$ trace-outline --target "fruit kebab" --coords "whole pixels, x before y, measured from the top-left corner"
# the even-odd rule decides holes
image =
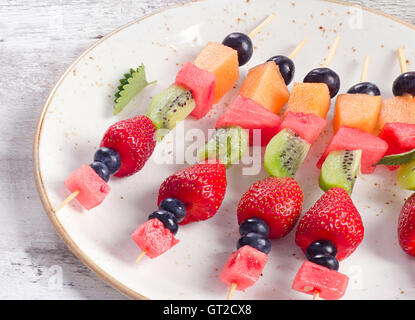
[[[141,170],[154,151],[156,140],[161,140],[167,132],[175,127],[177,122],[183,120],[190,115],[198,119],[204,117],[210,110],[234,85],[239,77],[239,67],[247,63],[253,55],[253,47],[251,39],[275,18],[273,13],[248,35],[241,33],[232,33],[225,38],[222,44],[211,42],[200,52],[194,63],[187,62],[178,73],[174,84],[153,98],[146,116],[139,116],[119,122],[111,126],[105,134],[91,164],[84,164],[67,178],[65,184],[71,193],[54,211],[58,211],[76,198],[85,209],[89,210],[101,204],[110,191],[110,187],[107,183],[112,175],[119,177],[131,176]],[[139,69],[126,75],[121,81],[120,92],[116,93],[117,100],[125,104],[138,92],[137,87]]]
[[[300,220],[296,233],[296,244],[304,251],[308,261],[304,262],[293,281],[292,288],[297,291],[312,295],[314,300],[321,298],[329,300],[338,300],[345,294],[349,280],[347,276],[338,272],[339,262],[352,254],[364,239],[364,229],[360,214],[350,198],[357,175],[361,167],[364,173],[373,173],[373,164],[386,152],[387,144],[382,140],[372,134],[375,129],[382,101],[379,88],[374,84],[366,81],[370,60],[369,54],[365,60],[360,82],[349,89],[347,94],[339,95],[337,99],[333,126],[336,133],[321,160],[322,164],[319,182],[321,188],[326,192]]]
[[[304,293],[312,295],[314,300],[320,297],[327,300],[339,300],[345,293],[349,280],[347,276],[337,271],[339,267],[339,262],[352,254],[363,240],[364,234],[364,229],[360,214],[354,205],[347,191],[341,188],[333,188],[326,192],[311,208],[300,220],[296,233],[295,242],[304,252],[309,261],[304,262],[298,272],[292,284],[292,289]]]
[[[410,256],[415,257],[415,194],[412,194],[405,202],[400,213],[398,221],[398,235],[399,243],[403,251]],[[411,180],[414,182],[415,178],[412,172]],[[415,165],[412,161],[412,169]]]
[[[364,230],[360,215],[350,198],[356,178],[361,168],[364,173],[373,173],[373,165],[383,156],[387,148],[387,143],[372,134],[376,126],[382,100],[378,87],[374,84],[366,81],[371,56],[366,56],[360,82],[349,89],[347,94],[339,95],[337,99],[333,127],[336,133],[319,162],[321,169],[319,183],[321,188],[326,192],[322,197],[301,219],[296,233],[296,243],[305,253],[308,261],[303,264],[296,276],[292,286],[294,290],[313,295],[314,299],[320,297],[326,299],[340,299],[345,293],[348,282],[348,277],[338,272],[339,266],[339,261],[347,257],[356,249],[363,239]]]
[[[224,128],[218,128],[213,136],[198,153],[200,163],[177,172],[165,180],[160,187],[158,199],[158,210],[151,214],[148,221],[137,228],[131,237],[142,251],[136,262],[140,261],[145,255],[153,259],[166,252],[178,242],[174,236],[178,230],[178,225],[210,219],[216,214],[225,196],[227,183],[226,176],[226,167],[240,159],[248,148],[249,133],[244,129],[256,129],[265,127],[267,136],[273,130],[278,131],[281,122],[278,116],[270,110],[277,112],[284,106],[290,94],[285,83],[291,79],[294,72],[293,67],[290,77],[284,79],[279,70],[278,66],[273,59],[251,69],[241,88],[239,95],[217,123]],[[305,43],[304,40],[290,56],[282,60],[293,59]],[[235,121],[228,123],[224,120],[235,113]],[[266,119],[265,124],[261,125],[261,119]],[[240,113],[247,116],[241,118]]]
[[[320,177],[320,185],[326,193],[300,221],[296,236],[296,243],[304,250],[309,261],[304,263],[294,280],[293,289],[313,295],[316,300],[319,296],[325,299],[340,299],[346,292],[348,281],[348,277],[338,272],[339,261],[349,256],[358,246],[363,239],[364,231],[360,216],[349,196],[353,189],[353,185],[361,165],[363,173],[372,173],[375,165],[388,149],[388,144],[381,139],[372,135],[378,118],[383,121],[385,114],[393,114],[392,109],[382,115],[381,107],[400,106],[393,97],[393,103],[387,102],[382,104],[379,89],[373,84],[365,83],[369,61],[367,56],[362,76],[361,83],[351,88],[348,95],[339,96],[336,106],[336,113],[334,121],[334,129],[338,131],[323,156],[328,156],[323,164]],[[412,200],[409,200],[402,211],[400,219],[399,232],[401,245],[407,249],[408,229],[407,224],[409,220],[407,212]],[[411,90],[406,90],[398,94],[408,94]],[[403,55],[400,51],[401,62]]]
[[[415,191],[415,112],[415,72],[407,72],[407,65],[403,48],[399,48],[398,53],[402,74],[396,79],[393,85],[393,93],[397,96],[386,100],[382,107],[382,123],[384,126],[380,136],[389,143],[388,155],[381,160],[379,164],[389,165],[391,169],[400,166],[397,176],[398,185],[403,189]],[[405,253],[411,256],[415,257],[415,194],[412,194],[405,202],[399,215],[397,232],[400,246]]]
[[[303,83],[294,83],[292,91],[287,106],[284,119],[281,125],[281,131],[272,138],[267,145],[264,157],[264,165],[270,176],[279,177],[289,177],[294,178],[298,170],[307,156],[312,144],[316,141],[327,124],[326,116],[330,108],[331,102],[331,98],[335,96],[339,90],[340,86],[340,78],[333,70],[329,69],[331,63],[341,38],[337,37],[330,49],[325,68],[320,68],[314,69],[308,73]]]
[[[230,255],[220,275],[220,280],[230,287],[227,299],[231,298],[235,290],[244,290],[256,283],[262,273],[267,261],[271,245],[270,239],[277,239],[286,236],[294,227],[299,218],[303,201],[303,194],[298,184],[294,179],[298,169],[307,155],[311,145],[319,136],[327,123],[325,117],[329,109],[331,97],[329,86],[333,88],[340,85],[339,77],[327,67],[327,70],[315,72],[316,76],[307,77],[316,83],[295,84],[289,100],[285,118],[281,126],[283,130],[270,140],[267,146],[264,159],[265,168],[271,176],[252,185],[250,189],[243,195],[238,206],[237,214],[239,226],[240,238],[237,245],[237,251]],[[338,37],[330,51],[326,66],[329,66],[339,43]],[[321,77],[320,74],[331,75],[326,77]]]
[[[236,289],[242,291],[254,285],[260,277],[266,265],[271,247],[270,239],[278,239],[287,235],[294,227],[297,222],[301,212],[303,203],[303,194],[301,188],[295,180],[289,177],[269,177],[253,184],[250,188],[242,197],[238,205],[237,214],[241,238],[238,240],[236,252],[231,253],[221,272],[219,278],[222,282],[230,287],[226,300],[230,300]]]
[[[403,48],[398,48],[398,54],[401,70],[401,75],[393,82],[393,92],[395,97],[385,99],[382,105],[379,120],[379,127],[381,131],[379,137],[386,141],[389,145],[385,158],[378,163],[388,165],[391,170],[395,170],[398,166],[407,162],[407,158],[404,154],[415,148],[415,72],[407,72],[407,64]],[[403,189],[412,189],[407,187],[406,179],[401,178],[406,175],[406,170],[410,166],[406,166],[398,172],[398,181]]]
[[[350,88],[347,94],[339,95],[336,102],[335,113],[333,123],[333,127],[335,134],[318,163],[317,167],[321,168],[319,182],[320,187],[323,191],[327,191],[333,188],[338,187],[342,188],[351,194],[356,180],[357,175],[361,172],[365,174],[371,174],[375,169],[374,167],[385,154],[388,147],[387,143],[373,134],[375,130],[381,108],[382,100],[379,88],[374,84],[366,81],[370,60],[370,55],[366,56],[360,83]]]
[[[415,194],[412,194],[405,202],[401,210],[398,220],[398,228],[397,232],[400,246],[405,253],[415,258]],[[397,164],[401,165],[398,171],[397,179],[399,187],[406,190],[415,191],[415,149],[410,152],[406,153],[400,155]]]

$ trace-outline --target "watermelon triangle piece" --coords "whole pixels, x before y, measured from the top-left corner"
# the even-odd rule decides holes
[[[279,131],[281,123],[281,120],[279,116],[273,113],[251,99],[238,95],[234,102],[230,105],[223,115],[219,119],[216,125],[216,128],[223,128],[233,126],[239,126],[245,129],[249,130],[250,138],[250,145],[258,145],[266,146],[269,142]],[[259,144],[254,137],[254,129],[260,130],[261,143]]]
[[[374,172],[376,165],[385,154],[388,148],[388,144],[383,140],[371,134],[358,129],[345,127],[343,126],[338,131],[331,141],[317,165],[320,169],[330,151],[349,150],[351,151],[356,150],[362,150],[361,171],[365,174],[370,174]]]
[[[398,154],[407,152],[415,149],[415,124],[397,123],[387,123],[384,127],[379,137],[388,143],[389,147],[386,155]]]
[[[388,143],[389,147],[385,155],[391,155],[403,153],[408,152],[415,149],[415,125],[411,124],[395,122],[396,123],[387,123],[380,134],[379,137]],[[399,168],[399,166],[387,166],[391,171],[395,170]]]
[[[309,114],[288,112],[287,113],[281,125],[281,130],[285,128],[293,130],[296,133],[302,138],[312,144],[317,140],[321,133],[327,125],[327,120],[324,119],[314,114],[310,113]]]

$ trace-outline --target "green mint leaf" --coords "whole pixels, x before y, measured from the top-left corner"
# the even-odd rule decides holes
[[[408,152],[404,153],[387,156],[381,159],[378,163],[378,165],[382,165],[395,166],[406,164],[410,162],[415,159],[415,149]]]
[[[117,87],[119,91],[115,93],[115,98],[114,116],[121,112],[130,101],[146,87],[150,85],[154,84],[158,81],[147,82],[146,77],[145,68],[143,64],[135,70],[130,68],[130,73],[124,74],[124,78],[120,80],[120,86]]]

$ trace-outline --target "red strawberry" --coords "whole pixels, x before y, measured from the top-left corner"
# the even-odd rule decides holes
[[[237,213],[239,225],[248,218],[256,217],[263,219],[268,225],[270,229],[270,238],[279,238],[283,237],[289,233],[295,225],[299,217],[302,208],[303,200],[303,195],[299,186],[295,180],[287,177],[282,178],[270,177],[261,181],[254,183],[246,193],[242,197],[239,204]]]
[[[165,180],[161,186],[159,191],[158,204],[163,200],[167,198],[176,198],[183,202],[186,206],[186,216],[184,220],[181,224],[187,224],[191,222],[203,221],[211,218],[216,214],[225,196],[227,183],[226,176],[226,166],[215,160],[210,160],[187,168],[176,173]]]
[[[106,147],[114,149],[120,154],[121,160],[121,168],[114,176],[123,177],[132,175],[141,170],[153,152],[156,144],[155,135],[156,129],[151,120],[145,116],[138,116],[127,120],[118,122],[110,127],[105,134],[101,143],[101,147]]]
[[[415,257],[415,194],[413,194],[405,203],[403,207],[399,217],[398,230],[399,242],[403,250],[408,254]]]
[[[364,236],[364,228],[360,215],[347,192],[341,188],[333,188],[325,193],[301,219],[296,234],[296,244],[304,250],[313,242],[319,240],[328,240],[332,242],[336,245],[338,252],[337,259],[340,261],[352,254],[362,241]]]

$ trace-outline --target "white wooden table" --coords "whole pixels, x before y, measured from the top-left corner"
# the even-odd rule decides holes
[[[69,65],[86,49],[104,35],[130,21],[165,7],[187,1],[181,0],[81,0],[76,1],[50,0],[0,0],[0,211],[0,299],[125,299],[125,297],[107,285],[84,266],[66,247],[56,233],[43,210],[33,180],[32,165],[32,143],[36,122],[44,101],[57,80]],[[349,2],[367,6],[415,23],[415,5],[413,0],[354,0]]]

